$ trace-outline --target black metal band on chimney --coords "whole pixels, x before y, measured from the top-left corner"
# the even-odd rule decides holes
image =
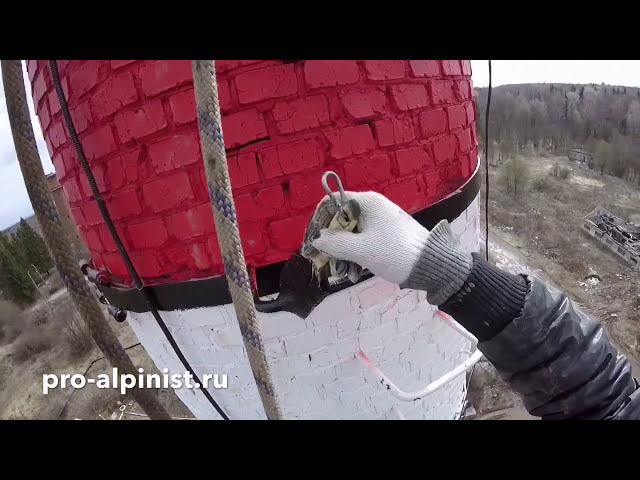
[[[163,311],[182,310],[223,305],[232,302],[225,276],[169,284],[147,286],[146,290],[151,291],[158,302],[158,309]],[[478,162],[476,169],[466,183],[451,195],[423,210],[417,212],[412,216],[422,225],[430,231],[442,218],[452,222],[464,212],[478,195],[481,181]],[[97,285],[110,303],[126,310],[139,313],[149,311],[145,300],[137,289]],[[280,292],[282,271],[291,260],[262,267],[256,269],[257,296],[260,297]],[[327,290],[320,292],[315,282],[305,291],[298,290],[299,296],[306,295],[322,298],[352,285],[349,281]],[[256,300],[256,310],[268,313],[275,311],[266,304]],[[314,301],[303,308],[299,308],[293,312],[303,317],[311,311]],[[310,273],[310,264],[300,262],[296,267],[296,272],[306,265],[309,269],[308,275],[300,275],[299,280],[303,282]],[[363,277],[360,281],[367,280],[370,276]]]
[[[157,323],[184,367],[189,371],[207,399],[225,421],[230,419],[213,398],[200,379],[182,352],[158,311],[160,308],[154,291],[145,287],[133,264],[131,259],[114,225],[103,198],[97,186],[95,178],[86,158],[83,147],[79,139],[61,84],[56,60],[49,60],[50,71],[54,87],[56,91],[68,132],[76,151],[81,165],[84,171],[93,195],[104,221],[108,228],[112,238],[136,286],[135,291],[145,303],[147,311],[151,312]],[[112,304],[118,306],[117,302]]]

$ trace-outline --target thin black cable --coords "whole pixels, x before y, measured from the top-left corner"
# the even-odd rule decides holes
[[[488,60],[489,78],[488,95],[485,116],[485,140],[484,145],[485,167],[485,252],[486,260],[489,261],[489,203],[489,159],[488,161],[489,147],[488,142],[490,102],[491,102],[492,82],[491,60]]]
[[[84,171],[102,217],[118,250],[121,255],[137,289],[143,294],[148,307],[179,359],[192,376],[207,399],[225,421],[230,419],[207,390],[182,352],[158,311],[158,302],[152,292],[145,288],[118,233],[115,228],[105,203],[97,186],[95,178],[86,158],[83,147],[78,137],[61,84],[56,60],[49,60],[49,65],[53,82],[68,131],[77,153],[81,165]]]

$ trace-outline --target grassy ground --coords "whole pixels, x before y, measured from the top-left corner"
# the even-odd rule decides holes
[[[88,385],[82,389],[54,389],[46,396],[42,394],[42,375],[46,373],[61,374],[71,374],[80,373],[95,378],[101,373],[111,373],[111,367],[91,340],[86,349],[78,348],[69,336],[68,327],[69,319],[77,315],[65,288],[53,288],[54,293],[43,289],[43,297],[31,307],[22,311],[5,302],[0,302],[0,330],[5,333],[0,336],[0,419],[145,419],[143,412],[131,398],[121,395],[115,390],[98,389],[95,385]],[[127,324],[116,323],[111,317],[107,317],[136,366],[144,368],[146,373],[159,373]],[[193,417],[172,390],[157,389],[156,393],[169,412],[175,418]],[[55,273],[51,284],[57,284]]]
[[[530,181],[522,194],[515,197],[505,191],[496,178],[497,168],[490,168],[490,182],[489,221],[497,236],[518,249],[527,259],[527,263],[544,271],[560,287],[566,290],[587,311],[599,317],[607,327],[608,332],[627,355],[640,358],[640,290],[639,273],[587,234],[581,228],[583,217],[599,205],[626,219],[636,219],[640,214],[640,191],[622,180],[583,169],[561,157],[530,156],[524,159],[530,167]],[[566,180],[550,174],[555,163],[572,170]],[[595,273],[602,279],[598,285],[592,286],[585,282],[587,275]],[[544,188],[540,188],[540,179],[544,179]]]

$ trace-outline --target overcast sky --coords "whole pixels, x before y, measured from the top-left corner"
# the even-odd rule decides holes
[[[29,217],[33,212],[26,190],[19,165],[17,161],[7,113],[2,80],[0,75],[0,229],[6,228],[19,221],[20,217]],[[37,118],[34,113],[33,104],[31,99],[29,81],[26,71],[23,67],[27,91],[27,95],[32,122],[45,172],[49,173],[54,171],[40,128]]]
[[[640,87],[640,61],[561,61],[557,60],[549,61],[538,60],[518,61],[497,60],[492,62],[492,82],[494,86],[516,83],[602,83]],[[7,115],[2,81],[0,77],[0,230],[5,228],[33,213],[16,158]],[[25,71],[30,109],[36,137],[45,172],[49,173],[54,171],[40,129],[39,123],[34,115],[27,75]],[[475,86],[482,87],[488,85],[488,69],[486,60],[472,60],[473,80]]]
[[[636,60],[493,60],[492,65],[492,86],[519,83],[590,83],[640,87],[640,61]],[[474,87],[488,87],[488,60],[472,60],[472,71]]]

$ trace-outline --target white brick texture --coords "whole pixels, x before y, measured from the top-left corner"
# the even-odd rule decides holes
[[[287,312],[259,315],[265,339],[265,346],[276,384],[277,395],[286,419],[398,419],[394,406],[406,419],[452,419],[457,417],[465,397],[465,377],[461,376],[443,388],[417,402],[400,402],[389,394],[354,356],[359,347],[403,390],[411,391],[420,389],[467,358],[472,345],[441,320],[432,316],[436,308],[427,303],[424,292],[403,289],[375,277],[327,297],[305,320]],[[211,389],[211,393],[231,419],[261,419],[265,417],[246,355],[232,304],[185,311],[160,312],[182,350],[200,376],[206,373],[228,374],[228,389]],[[151,315],[130,313],[129,323],[159,369],[167,368],[170,373],[183,373],[184,369]],[[479,204],[477,198],[452,224],[453,231],[465,249],[476,252],[479,247]],[[179,389],[176,393],[198,419],[218,419],[218,415],[199,390]]]

